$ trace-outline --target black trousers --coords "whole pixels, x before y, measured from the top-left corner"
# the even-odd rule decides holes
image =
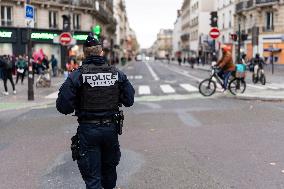
[[[3,80],[5,92],[8,92],[7,81],[9,80],[12,86],[14,92],[15,89],[15,86],[12,75],[12,72],[8,70],[7,71],[5,70],[3,74]]]
[[[116,168],[119,163],[121,155],[117,132],[115,124],[105,124],[104,126],[93,124],[81,124],[78,128],[78,134],[80,142],[80,152],[81,158],[77,162],[83,179],[86,185],[86,189],[111,189],[115,188],[116,184],[117,177]]]
[[[26,71],[25,69],[23,73],[21,73],[17,72],[16,84],[17,84],[20,76],[21,76],[21,81],[22,85],[25,77],[25,73]]]

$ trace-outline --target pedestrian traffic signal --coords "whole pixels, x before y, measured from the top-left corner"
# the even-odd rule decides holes
[[[248,34],[243,33],[241,36],[241,40],[244,41],[246,41],[248,38]]]
[[[237,41],[238,39],[238,35],[236,34],[231,34],[231,38],[233,41]]]
[[[216,11],[214,11],[210,13],[211,17],[210,19],[211,21],[210,25],[212,26],[210,27],[218,27],[218,12]]]
[[[100,39],[101,38],[101,34],[102,30],[100,25],[97,25],[93,27],[92,30],[93,34],[95,35],[97,39]]]

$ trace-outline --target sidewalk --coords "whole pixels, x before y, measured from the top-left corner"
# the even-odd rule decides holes
[[[24,83],[22,86],[19,82],[16,86],[17,95],[13,95],[12,91],[12,87],[9,81],[8,82],[8,87],[9,95],[5,97],[2,93],[4,90],[3,82],[4,81],[0,80],[0,112],[3,111],[10,110],[14,110],[26,108],[31,108],[45,105],[50,104],[55,102],[54,100],[45,98],[48,95],[57,91],[63,82],[64,80],[63,76],[60,77],[52,78],[52,86],[49,88],[36,88],[34,84],[34,101],[28,101],[27,90],[28,92],[28,82],[27,77],[24,81]],[[35,76],[35,81],[37,77],[38,76]]]

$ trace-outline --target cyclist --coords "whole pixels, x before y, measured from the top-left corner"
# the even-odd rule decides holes
[[[219,77],[223,80],[223,91],[224,93],[227,89],[228,82],[230,77],[235,70],[235,66],[233,62],[232,55],[228,46],[224,45],[221,47],[222,51],[222,58],[218,61],[216,66],[220,68],[220,72],[218,73]]]
[[[257,76],[258,74],[259,69],[261,71],[263,71],[264,64],[265,64],[263,59],[261,58],[259,53],[258,52],[255,56],[255,58],[253,58],[252,62],[254,69],[254,76]]]

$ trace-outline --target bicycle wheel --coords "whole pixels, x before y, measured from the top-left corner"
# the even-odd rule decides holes
[[[252,77],[252,81],[255,85],[258,81],[258,77],[256,73],[255,75],[253,72]]]
[[[264,85],[266,84],[266,78],[264,74],[261,74],[260,79],[261,84]]]
[[[206,79],[202,81],[199,85],[199,91],[202,95],[207,97],[211,96],[215,93],[217,86],[216,87],[216,82],[212,81],[214,80],[208,79]]]
[[[245,92],[246,88],[246,81],[245,83],[244,79],[236,78],[232,80],[229,84],[229,90],[233,95],[242,94]]]

